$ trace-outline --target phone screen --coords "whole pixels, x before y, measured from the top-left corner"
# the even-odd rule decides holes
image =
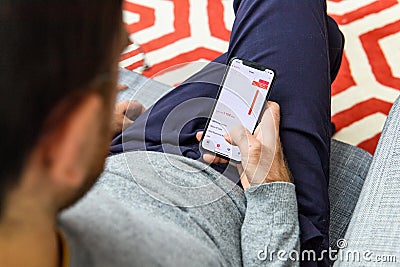
[[[265,67],[253,63],[245,64],[249,62],[239,59],[232,60],[227,72],[216,103],[210,119],[208,123],[203,137],[202,144],[203,148],[216,154],[233,160],[239,162],[241,161],[241,155],[238,147],[232,145],[225,141],[224,135],[236,126],[242,125],[253,133],[266,103],[275,75],[274,71]]]

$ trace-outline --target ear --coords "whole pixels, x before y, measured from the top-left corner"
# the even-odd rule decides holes
[[[85,180],[90,164],[91,157],[95,149],[100,127],[102,122],[99,118],[101,116],[103,104],[101,97],[95,94],[90,94],[83,99],[80,103],[67,117],[60,125],[43,140],[44,145],[39,144],[39,147],[44,148],[39,152],[45,160],[43,166],[43,171],[51,184],[64,192],[68,188],[72,190],[76,190],[81,187]],[[55,192],[62,192],[57,188]]]

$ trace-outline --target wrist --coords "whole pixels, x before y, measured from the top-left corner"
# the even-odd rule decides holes
[[[285,182],[292,183],[293,181],[291,174],[285,159],[284,158],[282,153],[278,158],[274,159],[274,161],[269,172],[265,181],[266,183],[277,182]]]

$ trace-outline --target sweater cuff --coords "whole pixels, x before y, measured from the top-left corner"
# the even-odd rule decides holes
[[[262,217],[270,217],[267,215],[273,216],[273,223],[278,224],[293,224],[294,221],[298,220],[297,202],[294,184],[285,182],[274,182],[250,187],[245,191],[247,202],[247,213],[251,213],[254,217],[258,217],[258,219],[262,219]]]

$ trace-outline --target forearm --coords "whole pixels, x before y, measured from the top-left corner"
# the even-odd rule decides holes
[[[244,222],[242,228],[242,254],[244,266],[298,266],[300,262],[291,260],[296,258],[300,250],[299,245],[299,228],[297,206],[295,187],[292,183],[279,182],[268,183],[257,186],[253,186],[246,190],[247,208]]]

